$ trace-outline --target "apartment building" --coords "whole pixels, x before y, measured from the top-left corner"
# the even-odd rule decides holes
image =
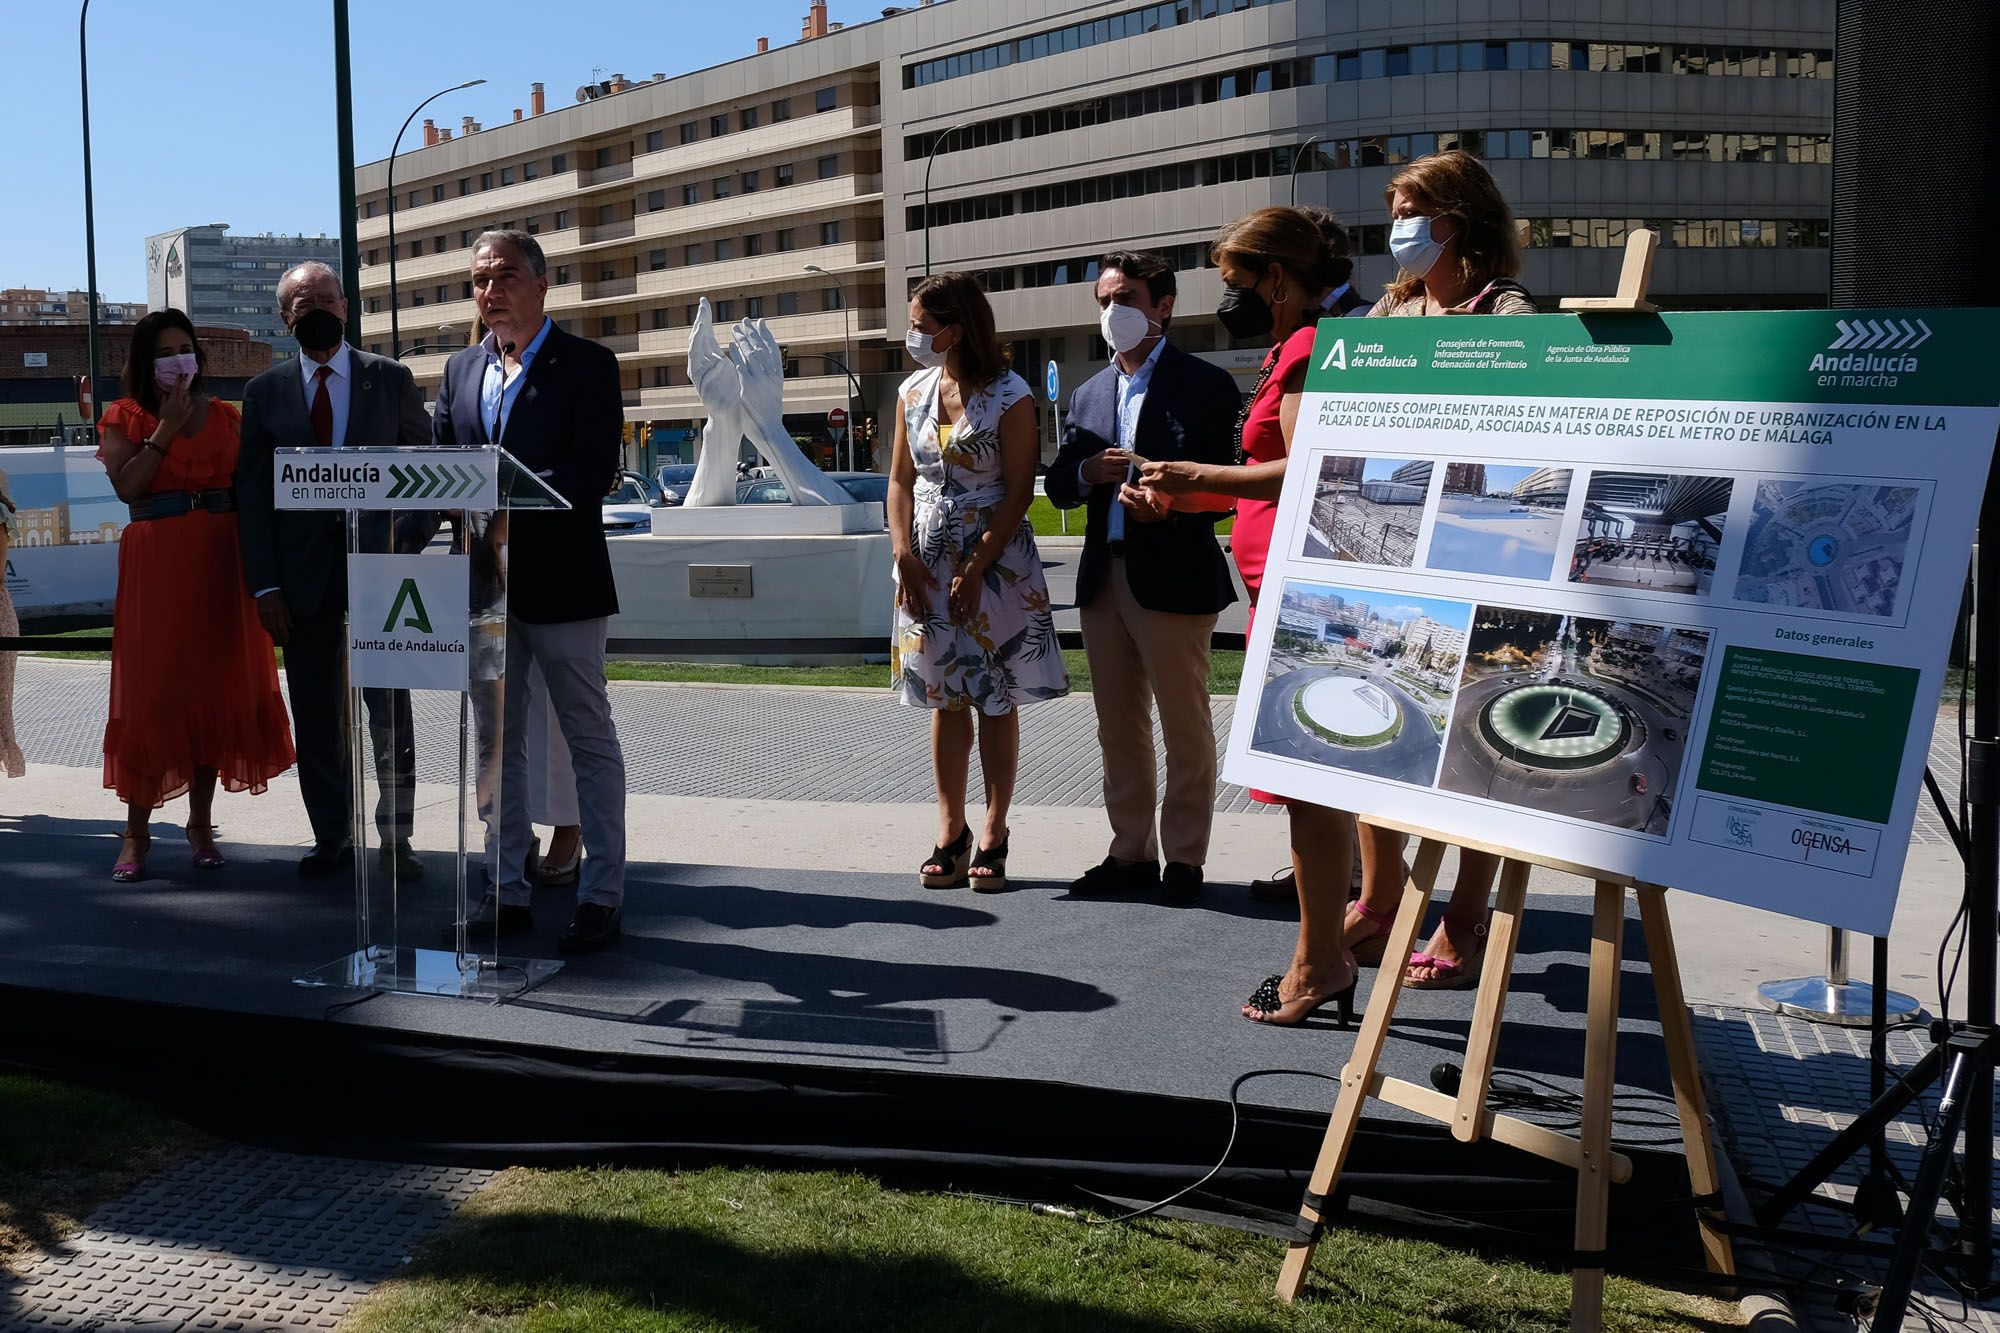
[[[1529,250],[1524,282],[1543,301],[1612,289],[1626,234],[1643,224],[1662,232],[1654,298],[1677,309],[1823,304],[1826,293],[1832,114],[1832,0],[1756,0],[1658,13],[1557,0],[1508,8],[1294,0],[1013,0],[1003,5],[944,0],[842,27],[815,3],[798,38],[695,73],[584,85],[574,104],[549,110],[540,84],[511,119],[438,130],[394,162],[397,317],[403,346],[462,343],[471,332],[470,242],[486,226],[515,225],[537,233],[551,262],[550,313],[572,331],[607,342],[623,362],[626,418],[663,453],[689,456],[700,405],[686,375],[686,343],[696,301],[708,295],[722,321],[763,315],[788,353],[787,413],[796,435],[824,437],[824,412],[850,402],[889,439],[907,291],[926,271],[968,267],[983,274],[1018,366],[1037,387],[1050,360],[1070,387],[1103,365],[1092,294],[1096,256],[1117,245],[1164,250],[1183,270],[1173,337],[1249,380],[1261,349],[1235,346],[1212,316],[1221,289],[1206,251],[1220,225],[1256,207],[1294,201],[1331,207],[1355,232],[1358,286],[1373,294],[1391,276],[1383,187],[1402,163],[1455,146],[1484,155],[1515,208]],[[364,346],[390,350],[389,163],[359,168]],[[436,384],[442,353],[409,356],[422,383]],[[670,51],[667,29],[627,44]],[[1043,411],[1044,455],[1055,448],[1055,421]]]
[[[10,288],[0,290],[0,327],[59,327],[88,325],[90,312],[87,292],[77,290]],[[131,324],[144,317],[148,307],[143,303],[106,301],[100,296],[98,306],[99,324]]]

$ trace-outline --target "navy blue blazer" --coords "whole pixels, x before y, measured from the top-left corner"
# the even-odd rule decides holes
[[[621,459],[623,404],[617,357],[601,345],[553,326],[529,367],[498,441],[490,441],[480,397],[487,355],[480,345],[464,349],[448,361],[432,417],[433,441],[440,445],[467,447],[496,442],[571,503],[570,511],[523,509],[511,512],[508,529],[508,614],[527,623],[551,624],[613,616],[619,608],[602,522],[602,502],[615,482]]]
[[[1160,353],[1143,402],[1135,436],[1135,451],[1148,459],[1234,464],[1234,430],[1242,395],[1233,377],[1223,368],[1183,352],[1169,341]],[[1174,514],[1157,524],[1126,520],[1124,568],[1135,602],[1149,610],[1187,614],[1215,614],[1237,600],[1226,560],[1213,531],[1222,514]],[[1076,586],[1076,603],[1086,606],[1096,594],[1111,564],[1107,541],[1110,506],[1116,502],[1117,485],[1094,485],[1081,494],[1079,469],[1086,460],[1117,443],[1117,366],[1112,362],[1073,392],[1064,426],[1064,442],[1045,478],[1046,495],[1059,508],[1087,507],[1087,526]]]

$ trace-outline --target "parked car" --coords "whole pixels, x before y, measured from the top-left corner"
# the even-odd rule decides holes
[[[681,504],[692,485],[696,470],[695,464],[672,463],[659,465],[654,478],[661,497],[660,503],[669,506]]]
[[[608,534],[651,532],[651,509],[661,503],[659,487],[637,472],[620,470],[616,484],[602,501],[602,524]]]
[[[884,522],[886,530],[886,498],[888,479],[887,475],[867,472],[832,472],[826,474],[859,502],[872,502],[885,504]],[[747,479],[738,483],[736,497],[737,504],[779,504],[791,502],[789,491],[781,477]]]

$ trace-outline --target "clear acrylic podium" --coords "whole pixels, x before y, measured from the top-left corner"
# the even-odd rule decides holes
[[[507,533],[510,511],[528,508],[569,509],[569,502],[503,449],[481,448],[278,449],[273,461],[275,508],[342,511],[346,516],[348,613],[345,720],[351,769],[355,939],[353,951],[296,979],[296,983],[491,1000],[526,991],[560,969],[559,961],[501,957],[496,922],[476,931],[467,920],[497,884],[507,626]],[[405,875],[390,848],[408,838],[424,864],[422,875]]]

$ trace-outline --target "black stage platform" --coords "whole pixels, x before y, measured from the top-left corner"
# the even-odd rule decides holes
[[[1231,885],[1211,885],[1199,906],[1071,899],[1061,885],[1018,882],[1004,895],[923,891],[911,877],[634,864],[620,949],[575,961],[544,987],[505,1004],[337,992],[291,981],[353,947],[351,880],[300,881],[293,849],[229,844],[230,866],[199,878],[161,828],[149,882],[114,885],[104,871],[116,847],[103,822],[0,815],[0,1059],[65,1075],[133,1087],[224,1135],[297,1148],[428,1160],[686,1162],[721,1160],[851,1167],[905,1180],[1081,1203],[1081,1186],[1133,1198],[1161,1197],[1213,1165],[1229,1136],[1228,1091],[1239,1074],[1273,1067],[1336,1074],[1353,1040],[1322,1017],[1304,1031],[1261,1027],[1239,1017],[1239,1000],[1289,956],[1296,924]],[[1441,1128],[1375,1108],[1342,1187],[1353,1213],[1453,1233],[1470,1220],[1485,1244],[1566,1255],[1575,1180],[1510,1149],[1456,1144]],[[1698,1265],[1673,1109],[1637,919],[1627,931],[1616,1138],[1635,1154],[1635,1181],[1614,1191],[1613,1249],[1633,1260]],[[1501,1081],[1557,1090],[1525,1117],[1572,1128],[1582,1059],[1589,896],[1532,897],[1499,1061]],[[1247,1085],[1242,1134],[1203,1206],[1236,1215],[1294,1212],[1334,1095],[1331,1082],[1280,1076]],[[1463,1049],[1472,993],[1405,991],[1384,1069],[1420,1082]],[[516,951],[548,958],[572,903],[565,892],[538,897],[536,934]]]

